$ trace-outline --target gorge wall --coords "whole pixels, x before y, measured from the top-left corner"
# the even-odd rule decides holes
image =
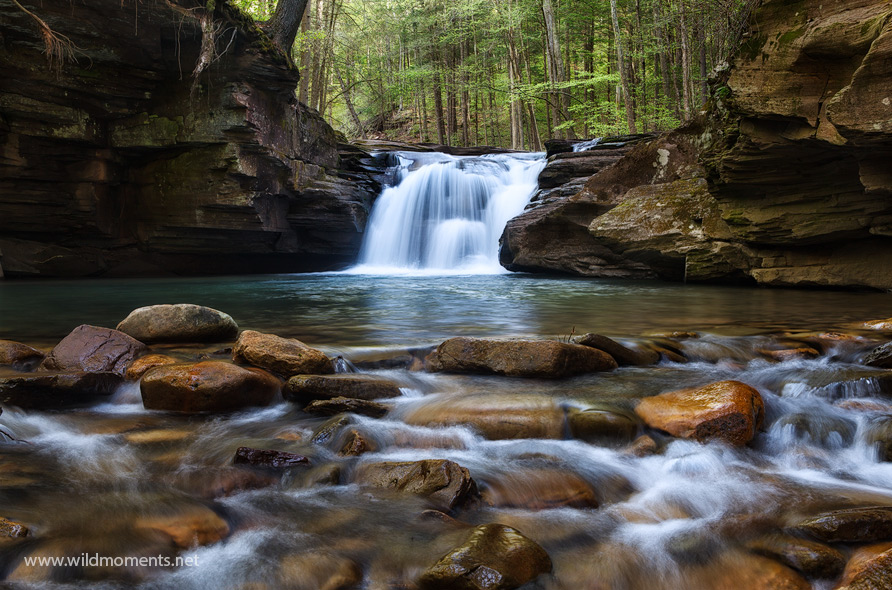
[[[713,97],[696,118],[681,128],[639,146],[568,193],[539,200],[508,225],[502,239],[501,262],[511,270],[554,271],[597,277],[659,278],[712,282],[751,282],[781,286],[818,286],[892,289],[892,108],[892,5],[886,0],[764,0],[751,16],[749,31],[731,65],[712,86]]]
[[[51,27],[73,59],[51,69],[38,21],[8,0],[0,0],[0,203],[0,276],[82,276],[323,270],[354,260],[371,202],[380,189],[369,153],[343,143],[318,115],[294,99],[299,72],[257,25],[224,2],[203,4],[189,0],[91,0],[87,2],[21,0],[22,6]],[[202,48],[202,24],[217,31],[210,64],[196,77],[192,76]]]

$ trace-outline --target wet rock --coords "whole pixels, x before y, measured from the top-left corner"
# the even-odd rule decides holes
[[[590,347],[545,340],[539,341],[522,340],[504,341],[457,337],[443,342],[436,350],[435,370],[456,373],[477,373],[524,377],[559,378],[588,373],[615,369],[618,365],[608,354]]]
[[[295,339],[288,339],[270,334],[265,334],[249,330],[241,333],[233,349],[233,357],[234,362],[249,364],[289,377],[300,374],[330,374],[334,372],[334,368],[331,362],[323,352],[310,347]]]
[[[318,427],[311,435],[311,443],[324,445],[335,439],[342,429],[354,423],[354,418],[347,415],[341,414],[331,418]]]
[[[143,516],[138,518],[133,525],[136,530],[145,529],[158,531],[170,537],[171,542],[177,547],[183,549],[211,544],[219,542],[229,534],[229,525],[213,511],[202,506],[197,505],[185,508],[177,512]]]
[[[641,348],[634,350],[623,345],[605,336],[592,333],[587,333],[575,341],[578,344],[598,349],[608,354],[615,359],[620,366],[643,366],[656,364],[660,358],[659,353],[647,348]]]
[[[28,536],[30,531],[26,525],[13,521],[3,517],[0,517],[0,537],[13,538],[20,538]]]
[[[304,473],[300,479],[300,483],[305,487],[336,485],[340,484],[341,474],[341,467],[336,464],[328,464],[312,468]]]
[[[277,378],[261,370],[241,367],[220,361],[204,361],[199,363],[158,366],[145,373],[139,384],[144,406],[148,409],[190,413],[201,412],[225,412],[251,406],[265,406],[270,404],[282,388]]]
[[[864,322],[863,327],[868,329],[887,332],[892,332],[892,317],[887,319],[876,320]]]
[[[124,333],[106,328],[84,325],[76,328],[58,344],[54,348],[41,365],[44,370],[55,371],[111,372],[121,376],[129,364],[147,350],[145,345]]]
[[[808,534],[824,542],[855,542],[862,543],[886,540],[892,540],[892,507],[886,506],[855,508],[832,511],[801,521],[793,527],[794,531]]]
[[[317,399],[329,399],[341,397],[362,400],[369,400],[398,397],[402,395],[398,386],[391,381],[371,376],[360,375],[333,375],[329,376],[309,375],[297,375],[289,379],[286,386],[287,397],[292,400],[305,403]]]
[[[563,507],[582,508],[597,508],[599,503],[594,490],[590,484],[573,472],[551,469],[526,469],[487,482],[481,493],[483,500],[490,505],[497,507],[519,508],[531,510],[540,510]]]
[[[790,428],[798,438],[806,438],[825,446],[829,445],[838,446],[842,443],[847,444],[852,443],[857,426],[854,421],[834,415],[807,412],[787,414],[778,419],[772,428]]]
[[[716,563],[708,564],[687,581],[691,588],[715,590],[723,589],[734,590],[812,590],[812,585],[795,571],[775,560],[750,554],[742,557],[721,559]]]
[[[335,398],[324,400],[315,400],[309,403],[302,411],[312,414],[329,416],[344,413],[350,413],[378,418],[382,417],[387,414],[389,408],[383,404],[365,400],[342,397],[335,397]]]
[[[450,511],[477,497],[478,493],[476,484],[467,469],[449,460],[424,460],[413,462],[388,462],[370,463],[359,466],[353,475],[353,482],[365,486],[390,489],[425,497],[437,509]]]
[[[146,430],[124,433],[124,440],[131,444],[143,445],[154,444],[166,444],[180,442],[192,436],[194,432],[187,430],[163,429],[155,429],[151,430]]]
[[[307,457],[293,453],[270,449],[261,449],[246,447],[239,447],[236,452],[233,462],[235,464],[246,464],[255,466],[282,469],[309,465],[310,461]]]
[[[149,354],[133,361],[127,368],[124,375],[125,379],[129,381],[137,381],[149,370],[153,367],[179,363],[180,361],[170,356],[162,354]]]
[[[836,577],[842,572],[846,562],[845,556],[837,550],[827,545],[786,535],[775,534],[762,537],[746,543],[747,548],[756,553],[776,560],[810,577],[831,579]]]
[[[750,386],[737,381],[723,381],[700,387],[670,392],[643,399],[635,409],[636,413],[650,426],[678,437],[695,439],[701,442],[716,439],[736,445],[743,445],[750,441],[761,424],[764,416],[764,405],[760,394]]]
[[[642,435],[633,441],[624,451],[626,453],[639,458],[654,455],[659,451],[659,446],[653,438],[647,435]]]
[[[515,529],[494,523],[476,527],[465,542],[448,553],[418,579],[418,587],[422,590],[509,590],[517,588],[552,570],[552,563],[544,549]]]
[[[688,362],[688,359],[680,353],[667,348],[654,345],[653,350],[659,354],[661,360],[664,360],[675,363],[684,364]]]
[[[506,399],[474,396],[452,400],[430,403],[410,411],[404,417],[404,421],[411,425],[434,427],[453,426],[467,426],[473,428],[483,436],[492,440],[530,438],[542,438],[559,439],[564,438],[565,426],[565,416],[563,410],[548,399],[515,397]]]
[[[892,418],[884,413],[888,410],[884,408],[879,410],[885,414],[869,418],[866,423],[864,437],[865,442],[876,450],[879,460],[884,461],[892,461]]]
[[[862,362],[866,365],[869,366],[881,368],[892,368],[892,342],[888,342],[875,348],[865,356]]]
[[[757,351],[762,355],[779,362],[789,361],[793,360],[812,359],[816,358],[820,355],[819,351],[809,347],[798,347],[796,348],[775,350],[765,349]]]
[[[881,544],[858,548],[852,555],[845,567],[845,571],[836,590],[889,590],[892,586],[892,544],[885,543]]]
[[[341,456],[358,456],[367,452],[375,452],[378,448],[376,444],[356,429],[352,429],[347,432],[344,443],[338,453]]]
[[[322,551],[313,551],[287,556],[281,560],[278,574],[279,578],[276,587],[282,590],[351,590],[360,587],[362,580],[362,569],[357,563],[345,557]]]
[[[211,500],[250,490],[256,490],[275,485],[281,481],[281,476],[269,470],[260,470],[247,467],[230,466],[232,467],[218,467],[212,470],[185,470],[176,472],[173,482],[176,487],[199,497]],[[179,467],[181,456],[175,452],[172,463],[174,468]]]
[[[238,334],[238,326],[230,316],[212,308],[191,304],[166,304],[142,307],[132,311],[125,319],[118,324],[117,329],[145,343],[172,342],[220,342],[234,339]]]
[[[0,340],[0,365],[10,365],[17,369],[24,370],[31,370],[41,362],[45,357],[45,353],[29,346],[18,342],[6,340]]]
[[[638,435],[639,427],[639,420],[633,415],[629,415],[613,409],[599,408],[589,408],[581,411],[574,409],[567,412],[567,419],[571,433],[574,438],[593,443],[616,442],[628,442],[632,440]]]
[[[0,403],[16,406],[27,409],[52,409],[85,405],[95,401],[99,398],[113,394],[122,381],[118,374],[109,372],[74,372],[50,373],[38,372],[0,378]]]

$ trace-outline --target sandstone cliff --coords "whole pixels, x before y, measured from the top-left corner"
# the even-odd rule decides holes
[[[44,54],[44,41],[36,20],[8,0],[0,0],[0,201],[0,276],[41,276],[130,275],[163,272],[204,273],[318,270],[350,262],[357,253],[370,204],[378,190],[367,152],[339,144],[335,133],[317,114],[294,100],[298,72],[258,26],[224,2],[103,0],[70,3],[66,0],[21,0],[24,5],[60,36],[73,58],[53,72]],[[217,31],[212,63],[198,77],[192,77],[202,43],[201,20]]]
[[[566,272],[588,276],[649,278],[721,282],[755,282],[772,285],[892,288],[892,121],[892,5],[886,0],[764,0],[750,18],[750,30],[731,66],[713,86],[713,98],[700,115],[684,127],[638,147],[614,165],[592,176],[576,194],[544,202],[511,221],[503,234],[501,260],[509,269]]]

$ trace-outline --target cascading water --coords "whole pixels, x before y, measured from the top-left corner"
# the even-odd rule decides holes
[[[399,162],[396,185],[385,189],[374,205],[357,265],[350,272],[362,274],[402,274],[416,272],[428,274],[488,274],[504,272],[498,261],[498,241],[507,221],[522,212],[537,186],[537,176],[545,164],[544,154],[492,154],[476,157],[459,157],[436,153],[396,152]]]

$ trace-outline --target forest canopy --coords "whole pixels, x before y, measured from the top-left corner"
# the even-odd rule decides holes
[[[706,80],[714,70],[723,68],[731,50],[739,43],[753,0],[309,0],[291,53],[301,72],[299,98],[350,137],[372,137],[457,145],[490,145],[539,150],[545,138],[585,138],[630,132],[657,131],[674,128],[702,105],[710,91]],[[235,4],[261,22],[270,18],[275,8],[275,0],[233,0]]]

